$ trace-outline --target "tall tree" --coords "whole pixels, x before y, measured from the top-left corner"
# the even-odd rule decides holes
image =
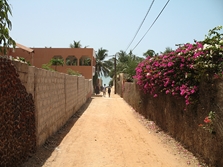
[[[148,57],[148,56],[152,57],[156,55],[155,51],[150,49],[148,50],[144,53],[143,52],[143,56]]]
[[[138,63],[142,61],[144,59],[142,58],[137,56],[132,53],[132,51],[130,51],[127,55],[127,53],[121,50],[122,51],[118,52],[117,62],[116,69],[116,74],[122,73],[126,74],[127,78],[125,78],[129,81],[132,81],[133,79],[134,74],[135,76],[135,68],[137,67]],[[110,74],[109,74],[112,79],[113,77],[115,72],[114,71],[114,67],[110,72]]]
[[[10,37],[9,32],[12,28],[12,24],[8,16],[9,14],[12,15],[12,12],[10,6],[7,1],[8,0],[1,0],[0,3],[0,48],[1,46],[0,52],[6,54],[7,50],[10,46],[13,46],[14,49],[16,44],[15,41]]]
[[[123,63],[127,62],[128,60],[128,56],[125,51],[121,50],[118,52],[118,62]]]
[[[74,39],[73,44],[70,44],[70,48],[81,48],[82,46],[80,43],[80,41],[76,42]]]
[[[110,69],[111,65],[111,62],[109,60],[105,60],[108,56],[107,51],[108,53],[108,50],[101,48],[96,52],[96,63],[95,70],[97,74],[98,77],[103,76],[107,77],[109,74]]]
[[[174,50],[170,47],[166,47],[165,51],[160,53],[165,54],[172,52]]]

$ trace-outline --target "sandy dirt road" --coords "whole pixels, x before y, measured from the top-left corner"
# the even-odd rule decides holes
[[[145,120],[139,115],[121,98],[117,95],[112,94],[111,97],[93,96],[87,104],[70,119],[66,126],[62,128],[59,132],[49,139],[44,146],[39,149],[36,154],[31,157],[23,166],[24,167],[77,167],[176,167],[201,166],[196,158],[189,152],[182,147],[170,137],[161,131],[158,130],[152,121]]]

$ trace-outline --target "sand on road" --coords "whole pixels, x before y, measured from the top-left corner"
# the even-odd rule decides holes
[[[198,166],[199,162],[191,153],[179,146],[179,144],[166,134],[155,129],[148,129],[143,122],[140,115],[138,115],[120,96],[113,94],[109,97],[103,97],[100,95],[94,96],[70,119],[66,125],[47,141],[42,147],[38,149],[37,153],[30,158],[27,162],[23,164],[23,167],[41,167],[39,166],[48,167],[179,167]],[[152,125],[154,122],[146,122]]]

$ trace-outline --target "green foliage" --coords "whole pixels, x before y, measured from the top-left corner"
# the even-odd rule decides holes
[[[143,56],[148,57],[148,56],[152,57],[156,55],[155,51],[150,49],[146,51],[143,55]]]
[[[21,57],[19,57],[19,60],[23,61],[21,62],[26,62],[25,58]]]
[[[206,116],[204,120],[204,124],[200,124],[199,126],[208,131],[212,134],[215,134],[216,133],[214,129],[215,114],[215,112],[211,111],[210,111],[208,115],[209,116]]]
[[[198,74],[197,79],[199,82],[202,76],[203,78],[204,76],[208,79],[212,78],[213,77],[222,76],[223,72],[223,34],[218,32],[222,29],[222,26],[218,26],[209,31],[208,35],[205,36],[205,40],[201,42],[203,45],[202,52],[205,53],[199,56],[195,59],[195,66],[197,74]]]
[[[16,57],[18,58],[14,58],[13,60],[23,62],[21,63],[25,63],[29,65],[30,67],[31,65],[29,61],[28,62],[24,59],[26,58],[20,57]]]
[[[130,51],[129,54],[125,54],[127,53],[121,50],[118,54],[117,61],[116,70],[116,74],[118,74],[122,73],[126,74],[126,78],[124,78],[130,82],[134,81],[133,80],[133,77],[136,73],[135,69],[139,63],[144,59],[139,57],[138,57],[135,55]],[[112,69],[111,71],[114,76],[114,72]]]
[[[57,71],[57,66],[63,66],[64,62],[63,59],[59,58],[53,58],[50,60],[50,64],[54,66],[55,66],[55,71]]]
[[[194,44],[187,43],[173,51],[165,54],[154,57],[149,57],[138,65],[136,69],[136,75],[137,83],[142,89],[145,93],[149,93],[155,97],[157,97],[159,92],[165,92],[166,94],[179,95],[183,96],[187,105],[196,100],[192,97],[196,97],[197,92],[199,91],[199,87],[201,80],[207,79],[210,80],[214,78],[217,78],[223,75],[223,34],[218,32],[223,26],[219,26],[209,31],[209,33],[206,37],[204,41],[195,42]]]
[[[81,48],[82,46],[79,40],[77,43],[74,39],[73,44],[70,44],[70,48]]]
[[[80,65],[83,66],[91,66],[91,59],[89,58],[84,58],[84,57],[80,59]]]
[[[96,54],[96,60],[95,73],[97,73],[97,77],[98,76],[100,77],[101,75],[106,77],[108,76],[110,71],[111,65],[112,64],[111,61],[104,60],[108,57],[107,51],[108,53],[108,50],[101,48],[99,49],[98,50]]]
[[[12,24],[10,20],[9,19],[8,14],[12,15],[11,9],[7,1],[8,0],[1,0],[0,3],[0,34],[0,47],[2,47],[2,49],[0,49],[0,53],[1,52],[5,54],[6,54],[7,50],[10,46],[13,46],[14,49],[16,44],[15,41],[10,37],[9,32],[12,28]]]
[[[82,76],[81,75],[78,71],[75,71],[71,69],[67,69],[67,73],[70,75]]]
[[[52,71],[56,71],[55,70],[51,68],[51,63],[47,63],[49,64],[42,64],[42,68],[46,70]]]
[[[165,51],[160,53],[163,54],[167,54],[173,52],[171,51],[175,51],[170,47],[166,47]]]
[[[50,71],[57,71],[56,68],[58,65],[62,65],[63,67],[64,61],[63,63],[63,59],[57,58],[52,58],[49,63],[45,64],[42,65],[42,68]],[[55,69],[52,69],[51,67],[52,65],[55,66]]]

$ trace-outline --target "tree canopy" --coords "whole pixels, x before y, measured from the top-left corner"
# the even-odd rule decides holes
[[[50,60],[50,64],[54,66],[55,66],[55,71],[57,71],[57,66],[63,66],[64,62],[63,59],[57,58],[53,58]]]
[[[155,51],[151,49],[148,49],[144,54],[143,52],[143,56],[148,57],[148,56],[152,57],[156,55]]]
[[[8,48],[11,46],[15,47],[16,44],[14,40],[10,37],[9,32],[12,28],[12,24],[8,16],[13,14],[12,13],[10,6],[7,1],[8,0],[1,0],[0,3],[0,35],[0,47],[3,49],[0,49],[0,52],[4,52],[2,53],[6,54]]]
[[[111,61],[105,59],[108,57],[107,51],[108,53],[108,50],[101,48],[96,52],[96,65],[95,70],[97,75],[99,76],[103,76],[107,77],[109,74],[112,63]]]
[[[128,81],[132,81],[133,80],[133,76],[137,73],[135,73],[135,69],[139,63],[144,59],[142,58],[137,56],[132,53],[132,51],[131,51],[127,54],[125,51],[121,50],[117,53],[116,62],[116,74],[124,73],[126,74],[126,78],[124,78]],[[112,70],[111,70],[109,75],[113,78],[113,77],[115,73],[113,66],[114,67],[113,65],[111,66]]]
[[[77,41],[77,43],[74,39],[73,44],[71,42],[70,47],[71,48],[81,48],[82,46],[80,42],[81,41]]]

